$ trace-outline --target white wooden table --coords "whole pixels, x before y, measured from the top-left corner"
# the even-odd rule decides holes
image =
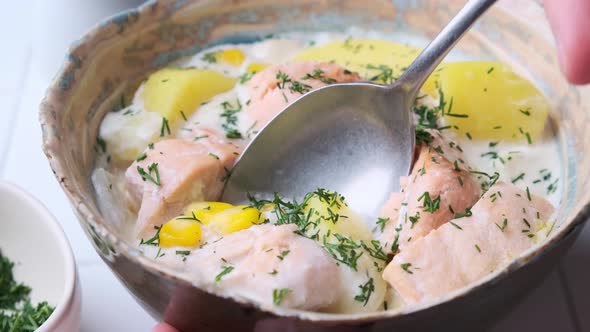
[[[0,57],[0,178],[20,185],[44,202],[61,223],[71,243],[77,263],[83,292],[82,331],[148,331],[156,323],[135,301],[96,254],[83,233],[53,175],[41,150],[41,133],[37,118],[38,106],[46,88],[61,63],[68,44],[101,19],[122,9],[137,5],[140,0],[56,0],[6,1],[2,3],[0,14],[0,40],[2,44]],[[580,239],[554,272],[550,274],[544,283],[530,295],[506,317],[497,323],[493,331],[554,331],[573,332],[590,331],[590,226],[586,228]]]

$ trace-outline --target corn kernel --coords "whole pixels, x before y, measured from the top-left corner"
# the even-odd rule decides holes
[[[184,211],[184,215],[191,217],[194,215],[202,224],[208,225],[216,214],[220,212],[235,207],[229,203],[219,202],[196,202],[198,203],[193,203],[186,207]]]
[[[192,247],[197,245],[201,239],[202,233],[201,228],[198,222],[190,220],[183,220],[178,217],[169,221],[162,226],[159,233],[159,245],[166,248],[178,246],[183,247]]]
[[[267,64],[259,63],[250,63],[247,68],[247,72],[253,74],[259,72],[263,70],[268,66]]]
[[[211,225],[214,230],[221,234],[229,234],[241,230],[246,229],[261,222],[261,215],[258,209],[246,206],[238,206],[225,210],[215,214],[211,221]]]
[[[217,53],[216,54],[216,59],[220,60],[220,61],[228,63],[235,66],[239,66],[243,63],[245,59],[245,55],[244,54],[241,50],[237,49],[227,49],[229,50],[224,50]]]

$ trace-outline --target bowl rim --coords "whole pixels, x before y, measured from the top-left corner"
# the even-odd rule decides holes
[[[49,86],[40,106],[39,119],[43,134],[43,143],[42,147],[56,178],[69,200],[76,213],[88,223],[123,255],[129,260],[142,266],[152,273],[163,275],[168,278],[220,297],[227,298],[244,305],[253,306],[264,312],[283,317],[291,317],[304,320],[321,322],[360,323],[406,316],[425,310],[435,308],[449,302],[467,297],[471,293],[490,287],[507,278],[511,273],[524,267],[532,262],[540,259],[583,225],[590,217],[590,201],[584,203],[577,214],[568,223],[557,226],[542,243],[534,245],[504,266],[469,285],[448,293],[441,297],[418,304],[393,310],[351,314],[332,314],[277,307],[266,307],[245,298],[223,294],[220,290],[205,284],[183,278],[181,273],[158,263],[147,257],[138,254],[138,250],[118,237],[101,215],[93,215],[87,203],[82,200],[82,196],[71,183],[64,169],[65,162],[61,152],[57,147],[59,138],[51,134],[51,127],[58,124],[52,113],[60,106],[60,92],[63,92],[62,83],[71,79],[71,73],[79,64],[68,56],[79,51],[85,53],[87,57],[92,57],[93,46],[85,50],[85,45],[119,39],[121,35],[112,36],[105,40],[101,35],[107,31],[112,23],[117,25],[133,15],[134,19],[128,22],[129,26],[138,24],[145,17],[159,10],[158,6],[166,7],[168,3],[177,11],[198,1],[183,1],[179,4],[173,4],[169,1],[161,0],[149,0],[140,6],[122,11],[104,19],[71,44],[64,62]],[[542,4],[536,0],[527,0],[529,5],[542,9]],[[507,12],[507,8],[497,6],[500,10]],[[526,21],[525,17],[520,17],[520,21]]]
[[[71,247],[63,229],[57,220],[42,202],[19,186],[13,183],[5,181],[0,181],[0,192],[2,195],[10,195],[24,202],[29,208],[37,211],[45,217],[38,221],[43,223],[48,227],[50,234],[49,238],[58,245],[59,251],[64,264],[65,276],[65,281],[64,290],[58,303],[56,304],[53,312],[45,322],[39,327],[37,331],[52,331],[59,327],[63,318],[71,314],[77,315],[77,312],[72,312],[71,308],[72,302],[76,296],[77,272],[75,261]]]

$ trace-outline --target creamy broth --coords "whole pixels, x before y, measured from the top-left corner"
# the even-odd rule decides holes
[[[422,301],[408,295],[407,285],[414,283],[419,289],[421,280],[400,280],[399,275],[385,281],[382,274],[396,252],[418,245],[411,242],[413,236],[401,235],[399,248],[392,246],[393,238],[383,240],[387,228],[393,235],[393,218],[401,225],[410,218],[412,230],[417,219],[428,212],[409,216],[408,193],[386,217],[375,220],[364,220],[336,196],[331,196],[323,203],[342,204],[333,218],[341,218],[336,229],[346,233],[356,246],[351,255],[362,255],[352,260],[330,250],[330,245],[340,245],[333,250],[342,250],[344,240],[334,239],[323,228],[314,235],[299,225],[298,236],[284,231],[288,225],[270,226],[285,223],[285,218],[278,214],[276,201],[257,206],[265,225],[254,224],[234,232],[221,231],[215,223],[205,224],[194,215],[185,214],[184,219],[200,224],[198,244],[162,246],[160,230],[151,229],[137,233],[138,206],[146,200],[133,201],[129,173],[153,151],[158,151],[159,141],[177,138],[196,145],[209,139],[211,134],[219,135],[219,142],[239,151],[263,126],[248,110],[253,99],[252,87],[248,82],[266,69],[260,68],[256,74],[250,68],[263,65],[289,64],[302,52],[338,41],[346,45],[351,36],[381,40],[386,39],[377,32],[353,31],[346,35],[331,33],[284,35],[253,43],[219,45],[177,62],[171,67],[207,69],[237,80],[233,87],[202,102],[193,110],[184,110],[178,120],[172,123],[160,114],[147,109],[145,82],[138,88],[130,104],[118,111],[107,114],[100,128],[100,140],[106,144],[105,153],[99,154],[92,180],[97,193],[99,206],[107,220],[117,225],[128,242],[134,244],[144,255],[173,268],[197,284],[207,283],[266,306],[276,305],[335,313],[349,313],[388,310]],[[475,139],[447,128],[440,131],[441,153],[428,157],[439,167],[439,161],[448,161],[473,179],[478,200],[488,186],[498,182],[512,184],[527,195],[542,196],[555,207],[559,206],[561,198],[561,168],[555,135],[548,125],[536,139]],[[207,251],[230,238],[256,247],[275,231],[279,242],[289,250],[271,246],[257,255],[268,255],[268,260],[277,259],[264,271],[259,271],[260,280],[269,283],[268,290],[260,290],[247,280],[229,278],[263,263],[233,252],[237,263],[233,264],[228,257],[220,257],[220,262],[201,261],[197,258],[216,256],[216,251]],[[285,277],[269,278],[278,275],[283,264],[308,264],[299,255],[318,255],[316,262],[339,276],[340,285],[323,299],[315,297],[307,285],[292,285],[297,282]],[[552,215],[536,225],[524,229],[534,245],[544,239],[554,227]],[[215,200],[205,196],[206,184],[195,181],[190,188],[192,192],[177,214],[182,214],[188,203]],[[160,182],[161,163],[154,168],[137,166],[144,181]],[[417,103],[430,108],[439,107],[438,97],[424,94]],[[410,262],[401,261],[399,265],[408,277],[415,278],[419,273]],[[442,196],[425,198],[423,194],[418,200],[437,210]],[[423,47],[423,40],[400,35],[400,40]],[[471,217],[470,203],[469,208],[456,211],[449,205],[452,214]],[[510,230],[512,220],[496,223],[500,231]],[[374,77],[360,76],[365,80],[388,74],[384,69],[373,69]],[[322,193],[309,196],[319,202],[315,211],[323,209]],[[494,263],[493,271],[510,262],[505,259]],[[256,195],[258,202],[264,198],[272,200],[272,194]],[[438,118],[438,127],[446,127],[445,117]],[[310,271],[320,271],[319,267],[309,264]],[[481,253],[479,242],[472,245]],[[210,156],[219,160],[219,155],[209,152]],[[457,229],[464,230],[458,223],[452,222]],[[316,252],[313,246],[321,247],[324,251]],[[461,54],[455,54],[453,59],[462,59]],[[153,226],[161,227],[167,219]],[[252,253],[249,246],[243,252]],[[266,234],[259,230],[266,226]],[[370,195],[359,195],[370,200]],[[460,175],[457,180],[464,185]],[[393,68],[396,76],[399,69]],[[435,151],[440,146],[431,146]],[[497,172],[497,177],[490,179]]]

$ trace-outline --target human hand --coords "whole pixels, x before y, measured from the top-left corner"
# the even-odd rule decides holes
[[[153,328],[151,332],[181,332],[168,324],[164,323],[161,323],[159,324]]]
[[[590,83],[590,0],[545,0],[544,5],[557,45],[559,58],[562,70],[569,82],[576,84],[585,84]]]

